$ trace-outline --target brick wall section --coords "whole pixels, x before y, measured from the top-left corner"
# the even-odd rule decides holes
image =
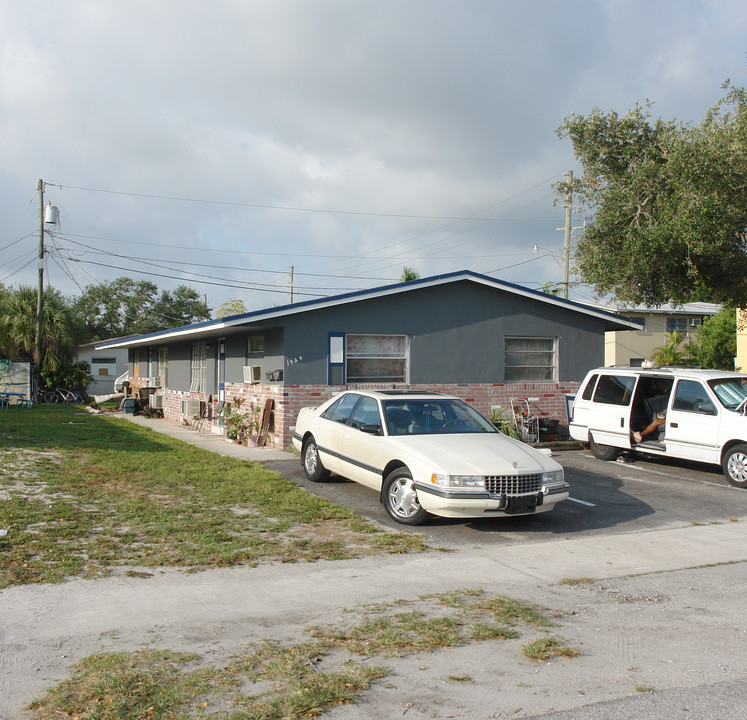
[[[238,397],[243,398],[241,409],[245,413],[255,417],[255,408],[260,409],[256,415],[258,423],[261,419],[266,400],[272,398],[275,402],[275,417],[267,437],[267,446],[284,447],[290,446],[290,440],[283,445],[281,438],[277,436],[277,428],[282,428],[281,420],[284,415],[283,401],[285,388],[277,384],[252,385],[238,384],[226,384],[226,402],[233,402]],[[223,432],[219,420],[218,397],[207,394],[164,389],[163,409],[165,418],[180,423],[186,420],[190,422],[194,419],[182,413],[182,400],[197,399],[206,404],[206,421],[202,429],[219,433]]]
[[[472,405],[487,417],[491,418],[491,408],[498,406],[510,408],[512,399],[527,400],[532,414],[540,418],[558,419],[561,435],[566,427],[566,395],[573,395],[577,392],[580,382],[563,383],[528,383],[429,385],[409,386],[376,385],[314,386],[285,386],[277,384],[248,385],[244,384],[226,384],[226,399],[232,401],[237,397],[245,398],[241,409],[254,415],[254,408],[260,408],[260,416],[267,399],[274,399],[274,421],[267,439],[267,445],[282,448],[290,447],[297,414],[302,407],[318,405],[339,392],[350,389],[414,389],[438,392],[460,397]],[[220,431],[217,421],[217,399],[204,394],[167,390],[164,393],[164,416],[173,421],[181,422],[184,417],[181,413],[181,400],[195,398],[207,403],[207,421],[205,427]]]

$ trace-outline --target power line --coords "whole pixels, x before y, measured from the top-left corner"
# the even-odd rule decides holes
[[[16,240],[1,248],[0,247],[0,252],[2,252],[7,249],[27,238],[32,236],[33,234],[34,233],[30,233]]]
[[[0,283],[4,283],[14,275],[18,273],[33,263],[37,260],[35,254],[31,259],[21,266],[14,269],[7,273],[4,277],[0,278]],[[23,258],[16,258],[14,262],[19,260]]]
[[[159,262],[145,259],[151,266],[171,271],[176,275],[183,275],[193,276],[183,279],[193,282],[200,282],[199,278],[207,278],[211,280],[223,281],[227,282],[230,280],[224,275],[216,276],[173,267],[170,261],[167,264],[165,261]],[[252,286],[247,285],[245,280],[244,285],[246,289],[259,290],[277,287],[277,283],[263,283],[256,281],[252,281]],[[360,288],[341,288],[319,287],[301,286],[301,289],[312,290],[321,290],[325,291],[334,290],[356,290]],[[68,261],[80,263],[89,263],[102,265],[106,267],[118,267],[79,258],[67,256]],[[135,259],[130,256],[126,256],[114,253],[99,253],[127,260],[131,260]],[[213,266],[224,270],[225,266]],[[173,276],[166,276],[173,279],[177,279]],[[371,278],[362,278],[368,280]],[[232,281],[235,283],[240,281]]]
[[[383,217],[391,218],[410,219],[465,221],[474,219],[477,214],[493,208],[554,179],[559,175],[554,175],[545,181],[507,199],[493,205],[470,216],[458,216],[397,213],[387,213],[367,211],[354,211],[265,204],[218,200],[162,195],[76,186],[50,183],[44,185],[65,189],[106,194],[190,203],[277,210],[312,213],[332,214],[352,216]],[[501,218],[479,218],[491,222],[522,222],[524,221]]]
[[[178,268],[174,268],[175,265],[194,266],[194,262],[171,260],[161,260],[149,257],[135,256],[101,250],[87,244],[65,237],[69,242],[85,249],[92,254],[119,258],[134,261],[147,262],[164,269],[172,269],[178,272]],[[329,274],[321,273],[311,273],[295,272],[296,276],[372,281],[377,282],[388,282],[391,278]],[[437,259],[479,259],[522,256],[527,253],[509,253],[505,254],[493,254],[481,256],[437,256]],[[272,270],[238,267],[234,266],[230,269],[237,271],[281,275],[287,275],[289,270]],[[226,270],[225,264],[211,264],[202,262],[198,264],[202,268],[212,268]],[[334,288],[319,288],[315,287],[310,289],[326,290]],[[215,279],[227,279],[223,277],[206,276]],[[68,252],[75,252],[69,248],[67,248]],[[395,258],[385,258],[390,261]]]
[[[276,289],[268,287],[253,287],[247,283],[238,284],[234,282],[229,283],[210,280],[203,280],[195,279],[190,282],[252,291],[271,292],[287,294],[287,290],[283,289]],[[171,280],[175,280],[174,276],[137,269],[133,271],[133,267],[124,267],[92,261],[85,261],[75,258],[66,258],[72,262],[89,264],[112,269],[122,270],[132,274],[133,272],[137,274],[142,275],[167,278]],[[298,293],[311,297],[327,297],[324,295],[320,295],[309,293]],[[359,288],[350,288],[353,290]]]
[[[331,259],[350,259],[350,253],[340,255],[328,254],[266,252],[262,251],[225,249],[178,244],[169,244],[138,241],[128,239],[124,240],[105,237],[71,233],[57,235],[71,242],[101,253],[108,252],[96,247],[77,242],[71,238],[82,238],[116,243],[121,245],[124,241],[127,245],[142,245],[155,248],[178,249],[184,251],[207,252],[211,254],[239,254],[263,256],[272,256],[296,258]],[[514,253],[499,254],[477,255],[466,256],[462,255],[449,256],[445,255],[429,256],[433,259],[479,259],[495,257],[506,257],[518,254]],[[400,256],[387,256],[379,258],[370,258],[389,261],[396,259]],[[417,256],[412,258],[404,258],[410,261],[422,259],[424,258]],[[286,271],[257,270],[257,272],[288,272]],[[310,275],[319,275],[314,273],[300,273],[295,274]],[[326,274],[320,276],[331,277],[339,277],[335,275]],[[425,236],[429,231],[409,240]],[[361,277],[356,279],[377,279],[373,278]],[[347,274],[343,277],[352,277]],[[133,257],[129,255],[125,257]]]
[[[460,223],[463,220],[480,220],[481,224],[478,228],[483,227],[489,223],[490,219],[477,217],[483,213],[509,201],[517,198],[531,191],[548,183],[560,174],[556,174],[546,180],[516,194],[487,207],[477,211],[467,218],[454,218],[453,221],[439,227],[428,230],[405,240],[397,242],[379,249],[378,251],[390,249],[449,228]],[[445,242],[450,238],[437,240],[433,243],[422,245],[414,250],[418,250]],[[507,222],[514,222],[510,220],[504,219]],[[403,252],[398,257],[402,258]],[[372,261],[365,264],[371,265]],[[534,203],[528,203],[525,207]]]
[[[110,251],[105,251],[86,244],[71,239],[66,237],[69,242],[84,248],[94,254],[117,257],[132,260],[147,262],[167,262],[172,265],[185,265],[194,266],[195,262],[179,261],[173,260],[163,261],[156,258],[145,257],[130,255],[124,255]],[[244,268],[232,266],[232,270],[239,270],[247,272],[254,272],[270,274],[280,274],[287,275],[289,270],[272,270],[253,268]],[[199,267],[208,268],[226,269],[226,264],[212,264],[199,262]],[[315,277],[341,277],[341,276],[316,273],[303,273],[297,272],[296,275],[301,275]],[[389,280],[385,278],[358,277],[346,275],[345,278],[352,279],[383,281]],[[213,253],[212,249],[203,249],[201,250]],[[181,249],[194,249],[192,248],[185,248],[181,245]],[[73,252],[69,248],[68,252]]]

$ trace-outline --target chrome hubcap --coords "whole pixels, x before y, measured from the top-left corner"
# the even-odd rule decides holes
[[[305,464],[307,472],[313,475],[316,471],[318,463],[318,455],[316,446],[314,443],[310,443],[306,448],[305,457]]]
[[[412,516],[420,510],[420,506],[413,481],[409,478],[398,478],[390,485],[388,496],[391,509],[397,515],[401,517],[408,518]]]
[[[734,453],[729,459],[727,467],[729,475],[734,481],[742,483],[747,482],[747,455],[740,453]]]

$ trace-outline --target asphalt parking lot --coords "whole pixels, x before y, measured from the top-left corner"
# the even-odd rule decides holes
[[[599,461],[586,450],[553,451],[553,456],[564,468],[571,490],[571,498],[548,513],[533,516],[468,520],[433,518],[428,524],[411,529],[424,535],[431,546],[465,547],[481,545],[547,541],[556,537],[569,538],[624,532],[635,532],[677,526],[726,522],[729,518],[747,515],[747,491],[730,486],[717,467],[640,458],[627,463]],[[300,460],[296,458],[267,464],[312,493],[329,498],[360,513],[384,526],[395,529],[404,528],[390,519],[378,501],[378,495],[370,489],[334,475],[327,483],[311,483],[305,478]]]

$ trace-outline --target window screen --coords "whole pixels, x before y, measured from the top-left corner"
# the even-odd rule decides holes
[[[359,382],[407,382],[407,371],[408,347],[407,336],[401,335],[359,335],[347,334],[346,339],[346,382],[350,383]]]
[[[196,392],[205,393],[207,382],[207,351],[206,344],[196,344],[192,346],[191,373],[190,392]]]
[[[554,381],[556,377],[556,338],[506,337],[505,342],[504,353],[505,375],[505,381]]]

